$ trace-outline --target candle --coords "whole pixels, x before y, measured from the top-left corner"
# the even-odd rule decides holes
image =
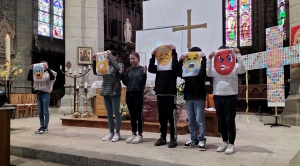
[[[85,72],[86,68],[84,65],[84,70]]]
[[[82,73],[80,68],[79,70],[79,74],[81,74]]]
[[[71,74],[72,73],[71,68],[69,72]]]
[[[7,35],[5,39],[5,45],[6,43],[5,47],[6,53],[6,58],[8,61],[8,63],[12,63],[10,61],[10,38],[8,34]],[[7,72],[8,70],[8,73],[10,73],[9,69],[11,68],[9,66]],[[8,79],[9,74],[6,76],[6,79]]]
[[[62,70],[62,66],[60,64],[60,70]]]
[[[89,64],[88,69],[90,69],[90,65]]]
[[[65,72],[67,72],[67,67],[65,67]]]
[[[76,86],[76,89],[79,89],[79,86]]]
[[[76,71],[74,71],[74,75],[76,76]]]
[[[87,89],[87,82],[85,82],[84,88]]]

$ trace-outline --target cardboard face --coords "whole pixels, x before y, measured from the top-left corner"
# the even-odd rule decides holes
[[[98,54],[97,52],[96,61],[96,71],[98,75],[104,75],[108,74],[109,62],[107,55],[108,56],[105,52],[99,52]]]
[[[194,76],[198,75],[200,70],[201,64],[201,59],[202,57],[201,52],[189,52],[185,54],[185,57],[183,63],[183,67],[182,71],[183,71],[182,75],[183,77]]]
[[[44,75],[44,67],[43,63],[37,63],[39,64],[34,64],[33,68],[33,72],[34,80],[37,81],[43,81],[43,79],[42,79]]]
[[[227,50],[219,50],[216,54],[213,61],[214,65],[214,70],[215,68],[216,73],[222,76],[227,76],[231,74],[235,67],[236,62],[236,58],[234,53],[230,50],[226,49]]]
[[[169,45],[162,45],[158,47],[157,47],[156,51],[155,56],[157,60],[158,65],[162,67],[162,68],[166,67],[170,64],[172,63],[172,50]]]

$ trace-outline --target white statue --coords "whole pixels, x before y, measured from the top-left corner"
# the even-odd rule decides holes
[[[126,21],[124,25],[124,36],[125,42],[132,43],[131,41],[132,33],[132,27],[130,23],[128,18],[126,18]]]

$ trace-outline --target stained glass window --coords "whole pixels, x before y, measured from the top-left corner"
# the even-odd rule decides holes
[[[54,22],[53,29],[53,36],[54,38],[63,39],[63,0],[53,0],[53,13],[54,11],[53,20],[53,24]]]
[[[50,12],[50,0],[38,0],[38,34],[41,35],[46,36],[50,36]]]
[[[277,11],[278,21],[278,25],[279,25],[283,26],[283,30],[284,40],[286,39],[286,5],[285,0],[277,0],[277,7],[278,7]]]
[[[238,47],[251,46],[252,44],[252,14],[251,12],[252,8],[251,4],[251,0],[226,0],[225,3],[225,18],[226,16],[225,28],[226,46],[231,47]]]

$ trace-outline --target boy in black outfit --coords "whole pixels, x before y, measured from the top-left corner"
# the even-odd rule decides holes
[[[156,57],[155,58],[156,49],[152,53],[152,57],[150,60],[148,71],[151,73],[156,74],[155,84],[154,91],[156,92],[159,118],[161,136],[154,145],[159,146],[167,144],[166,140],[168,123],[169,120],[170,128],[170,136],[171,138],[168,147],[171,148],[175,148],[177,145],[177,141],[176,118],[176,98],[177,92],[176,83],[178,67],[178,62],[176,50],[175,46],[171,45],[172,53],[172,70],[162,71],[157,71],[157,65],[155,65],[155,61]]]

